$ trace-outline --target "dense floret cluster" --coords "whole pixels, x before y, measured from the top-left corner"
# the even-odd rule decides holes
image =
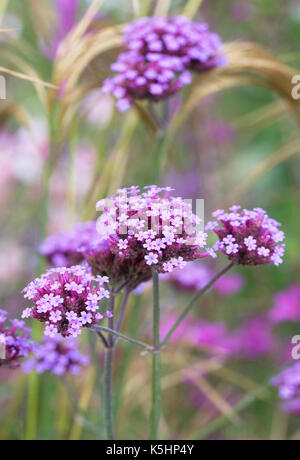
[[[103,315],[99,311],[99,302],[103,299],[109,297],[109,291],[102,286],[109,281],[107,278],[95,277],[90,274],[83,266],[76,266],[69,268],[58,268],[50,270],[45,274],[31,282],[23,291],[24,297],[32,300],[34,304],[32,308],[26,308],[23,313],[23,318],[33,317],[46,324],[45,331],[45,336],[54,337],[59,333],[64,337],[70,336],[75,337],[81,334],[82,327],[90,327],[102,319],[110,314]]]
[[[120,54],[117,60],[110,68],[117,73],[114,77],[108,79],[104,82],[103,89],[106,93],[112,94],[118,99],[117,106],[121,112],[127,110],[135,99],[147,99],[158,101],[166,98],[177,92],[185,85],[189,85],[192,81],[191,71],[200,72],[223,65],[225,61],[221,54],[222,41],[218,35],[210,31],[207,24],[194,22],[183,16],[174,16],[170,17],[149,17],[139,18],[125,28],[124,39],[124,52]]]
[[[218,220],[207,223],[206,230],[213,230],[218,236],[220,241],[216,245],[215,249],[220,249],[230,260],[236,264],[247,265],[256,265],[273,263],[277,266],[281,264],[285,249],[285,244],[280,244],[285,238],[285,233],[278,228],[282,225],[273,219],[269,218],[266,212],[260,208],[256,208],[252,210],[245,209],[241,210],[240,206],[232,206],[228,213],[223,210],[218,210],[213,213],[213,217]]]
[[[11,320],[9,324],[6,322],[8,314],[5,310],[0,310],[0,367],[5,365],[14,368],[20,366],[20,358],[26,358],[31,350],[32,346],[30,333],[30,329],[26,328],[23,321],[16,319]]]

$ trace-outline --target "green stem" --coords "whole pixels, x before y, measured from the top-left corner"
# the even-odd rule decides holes
[[[27,404],[26,417],[25,440],[32,440],[36,439],[38,430],[39,404],[39,388],[40,378],[37,373],[31,373],[28,382],[28,389]],[[49,159],[45,167],[43,179],[43,190],[41,200],[39,221],[40,219],[40,241],[45,237],[48,214],[49,190],[50,186],[51,174],[52,169],[50,160]],[[39,255],[37,269],[38,275],[42,274],[45,268],[45,260],[43,256]],[[34,323],[32,331],[33,339],[37,341],[40,335],[40,327],[38,323]]]
[[[151,419],[150,440],[158,440],[158,434],[159,424],[161,412],[161,374],[160,351],[160,315],[159,292],[159,277],[157,272],[152,268],[153,288],[153,345],[155,352],[152,358],[152,404]]]
[[[128,347],[130,346],[124,348],[124,356],[123,353],[120,363],[120,367],[118,371],[118,379],[115,397],[115,405],[116,415],[119,410],[122,399],[123,393],[125,387],[125,383],[126,377],[131,361],[134,351],[134,347]],[[135,297],[134,305],[132,306],[131,317],[128,334],[131,336],[137,332],[138,328],[139,322],[142,309],[140,308],[141,304],[141,299],[139,295]]]
[[[185,309],[183,311],[170,329],[169,331],[161,342],[160,347],[164,346],[168,341],[174,332],[188,314],[194,305],[195,302],[203,295],[210,290],[210,289],[219,278],[220,278],[226,273],[235,265],[232,261],[231,263],[217,274],[208,284],[192,297],[192,298]]]
[[[106,349],[105,358],[105,365],[104,369],[105,383],[105,402],[104,400],[105,408],[105,420],[107,440],[114,440],[114,423],[113,400],[113,356],[114,352],[113,348]]]
[[[98,331],[108,332],[111,335],[117,338],[119,338],[129,343],[136,345],[149,351],[153,353],[154,349],[152,346],[140,341],[124,335],[116,331],[106,327],[97,325],[93,327],[93,330]],[[110,345],[107,346],[111,347]]]
[[[115,329],[116,332],[119,332],[121,329],[122,324],[123,320],[125,314],[128,301],[130,294],[131,291],[128,289],[126,289],[122,302],[119,313]],[[116,343],[116,340],[115,341]]]
[[[106,434],[108,440],[114,440],[115,437],[114,432],[114,418],[113,395],[113,368],[114,346],[114,337],[111,333],[108,337],[108,344],[110,348],[107,349],[105,353],[104,380],[104,395],[105,417]],[[109,311],[114,315],[114,307],[115,297],[111,292]],[[109,320],[109,328],[114,330],[114,320],[113,315]]]

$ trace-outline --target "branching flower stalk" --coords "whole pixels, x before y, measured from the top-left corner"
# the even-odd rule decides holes
[[[121,189],[110,198],[110,207],[105,199],[99,203],[104,211],[97,223],[97,233],[89,232],[86,241],[81,234],[81,245],[72,244],[72,255],[80,255],[86,264],[52,269],[30,283],[23,291],[25,297],[32,301],[33,307],[24,309],[23,318],[32,317],[45,324],[45,335],[53,337],[60,333],[63,337],[78,337],[84,328],[97,332],[105,348],[104,387],[104,403],[106,436],[109,441],[115,439],[114,419],[113,366],[114,352],[117,340],[121,339],[152,353],[152,405],[150,429],[150,439],[159,440],[159,425],[161,413],[161,351],[200,297],[208,292],[214,284],[234,266],[273,264],[277,266],[282,264],[285,247],[284,240],[285,236],[280,223],[273,219],[261,208],[250,210],[232,206],[228,211],[218,210],[213,213],[214,220],[207,223],[205,229],[217,235],[218,241],[211,247],[207,246],[208,234],[196,228],[201,218],[193,214],[191,206],[179,197],[170,197],[171,188],[152,185],[141,191],[136,187]],[[173,272],[177,269],[184,269],[187,263],[209,257],[216,258],[217,252],[222,253],[230,263],[208,282],[191,300],[162,340],[160,340],[160,310],[159,275]],[[153,346],[127,336],[120,332],[130,293],[143,283],[152,280],[153,284]],[[124,294],[117,319],[115,313],[115,298],[122,290]],[[102,308],[99,302],[104,298],[109,298],[109,308],[105,314],[98,310]],[[108,318],[108,328],[98,324],[104,317]],[[52,244],[51,257],[55,257],[56,249]]]
[[[198,292],[194,295],[186,307],[182,312],[174,324],[170,329],[163,339],[160,343],[160,347],[163,347],[169,340],[175,331],[191,310],[198,299],[209,291],[214,284],[218,280],[230,270],[233,268],[234,264],[233,261],[222,270],[205,286]]]

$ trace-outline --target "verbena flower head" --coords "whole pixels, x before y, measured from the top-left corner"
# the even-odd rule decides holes
[[[20,358],[26,358],[31,350],[32,346],[31,342],[30,329],[25,328],[24,322],[17,319],[11,320],[9,325],[6,321],[8,314],[5,310],[0,310],[0,366],[8,366],[14,368],[20,366]]]
[[[300,285],[295,284],[289,287],[286,291],[279,293],[275,296],[273,309],[269,313],[270,320],[274,323],[278,323],[286,321],[299,322],[300,318]]]
[[[260,208],[256,208],[252,210],[245,209],[241,210],[239,206],[232,206],[228,212],[221,210],[215,211],[212,216],[218,220],[207,223],[206,230],[213,230],[218,236],[220,241],[216,244],[215,248],[221,250],[230,260],[236,264],[247,265],[256,265],[273,263],[277,266],[281,264],[285,249],[285,244],[280,244],[285,238],[285,233],[278,228],[282,225],[273,219],[269,218],[266,212]]]
[[[45,335],[51,337],[55,337],[58,333],[65,337],[71,336],[76,337],[80,335],[83,327],[89,328],[109,314],[104,315],[99,312],[99,302],[104,298],[109,298],[109,292],[102,286],[109,280],[106,278],[94,277],[82,266],[75,266],[70,268],[58,268],[49,270],[43,275],[32,282],[23,290],[24,297],[32,300],[34,304],[32,308],[26,308],[23,313],[23,318],[33,317],[46,324]]]
[[[156,101],[167,98],[178,91],[185,85],[191,84],[192,78],[190,70],[201,72],[224,64],[224,59],[221,55],[222,42],[217,34],[210,32],[208,25],[203,23],[191,22],[188,18],[181,16],[172,16],[170,17],[145,17],[136,20],[125,28],[124,41],[125,50],[111,68],[117,75],[105,81],[103,88],[105,92],[113,94],[118,100],[118,108],[122,111],[127,110],[135,99],[149,99]]]
[[[22,368],[24,372],[29,373],[35,369],[39,375],[48,371],[59,376],[69,373],[73,375],[78,375],[81,371],[83,367],[88,365],[90,361],[89,358],[81,353],[78,348],[78,342],[74,339],[71,338],[65,339],[58,337],[52,338],[46,336],[41,344],[35,343],[33,349],[34,356],[22,364]]]
[[[300,362],[296,362],[295,364],[285,370],[277,376],[272,379],[271,383],[278,388],[280,398],[284,401],[282,406],[283,410],[289,413],[300,414]]]
[[[59,267],[67,266],[68,267],[81,263],[83,260],[82,250],[89,244],[91,240],[96,240],[99,236],[96,230],[96,222],[91,221],[76,224],[72,230],[68,232],[63,232],[51,235],[43,242],[40,248],[40,253],[45,256],[50,263],[54,266]]]
[[[151,279],[151,267],[160,273],[170,273],[176,268],[184,268],[187,262],[207,256],[205,251],[207,234],[196,229],[201,220],[192,213],[191,205],[181,198],[169,197],[170,188],[160,188],[156,186],[145,187],[141,193],[137,187],[119,190],[110,199],[99,201],[98,206],[103,212],[97,223],[97,228],[102,240],[93,245],[84,252],[85,257],[95,274],[108,276],[113,286],[125,283],[134,290],[140,283]]]

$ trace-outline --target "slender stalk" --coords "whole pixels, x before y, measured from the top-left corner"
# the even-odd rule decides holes
[[[124,317],[130,294],[130,290],[128,289],[126,289],[123,299],[120,309],[117,321],[115,328],[115,331],[118,332],[120,331]],[[117,338],[115,336],[114,343],[118,342],[117,341]]]
[[[37,436],[39,421],[38,423],[39,414],[40,382],[40,378],[37,373],[33,373],[29,376],[28,383],[28,393],[27,400],[26,417],[25,440],[35,440]],[[45,166],[42,184],[43,187],[41,199],[39,220],[40,232],[40,240],[44,239],[46,232],[46,228],[48,215],[49,192],[52,170],[51,159],[49,159]],[[39,255],[37,266],[37,271],[40,276],[45,268],[45,261],[43,256]],[[40,327],[37,323],[33,325],[32,334],[34,340],[38,340],[40,335]]]
[[[115,413],[117,414],[119,410],[122,399],[123,393],[125,386],[125,382],[127,373],[130,366],[131,361],[134,351],[134,347],[129,346],[124,348],[124,353],[120,362],[120,367],[118,371],[118,376],[117,387],[115,393]],[[141,304],[141,296],[135,296],[134,302],[131,309],[131,318],[129,326],[129,336],[135,335],[138,328],[142,309],[140,308]]]
[[[161,410],[161,374],[160,351],[160,315],[159,292],[159,277],[157,272],[153,268],[152,272],[153,284],[153,345],[155,352],[153,353],[152,364],[152,406],[151,417],[150,440],[158,440],[158,433]]]
[[[119,338],[125,341],[138,346],[152,352],[154,351],[154,348],[150,345],[147,344],[140,341],[124,335],[109,328],[102,326],[96,325],[98,326],[94,326],[92,330],[96,331],[96,332],[100,331],[107,332],[115,337]]]
[[[96,330],[95,328],[97,335],[101,341],[105,348],[109,348],[109,346],[108,342],[106,338],[102,333],[100,330]]]
[[[194,303],[212,287],[216,281],[220,278],[226,273],[235,265],[232,261],[231,263],[217,274],[208,284],[192,297],[192,298],[185,309],[183,311],[168,332],[160,344],[160,347],[164,346],[168,341],[174,332],[184,319],[190,311],[194,305]]]
[[[108,343],[109,347],[105,353],[104,380],[104,395],[105,417],[106,434],[108,440],[114,440],[114,419],[113,396],[113,368],[114,346],[114,337],[111,332],[108,337]],[[115,298],[113,294],[111,293],[109,308],[109,311],[114,315],[114,308]],[[109,328],[113,330],[114,328],[114,317],[112,316],[109,320]]]

